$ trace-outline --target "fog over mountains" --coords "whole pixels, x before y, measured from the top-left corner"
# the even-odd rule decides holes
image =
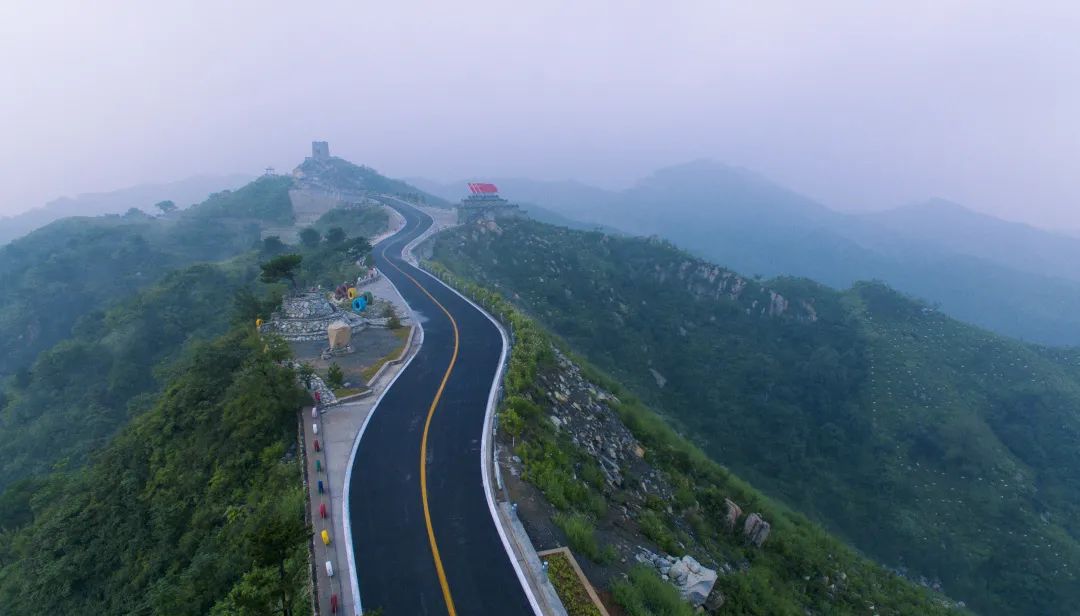
[[[210,194],[224,190],[238,188],[252,179],[252,175],[242,174],[223,175],[203,175],[170,182],[148,183],[112,191],[80,194],[74,197],[60,197],[41,206],[10,217],[0,217],[0,244],[4,244],[58,219],[71,216],[91,216],[122,213],[134,207],[154,214],[154,203],[170,199],[182,208],[203,200]]]
[[[980,214],[955,203],[934,199],[881,212],[855,214],[839,212],[747,170],[706,160],[660,169],[624,191],[610,191],[573,181],[553,182],[513,178],[486,178],[498,184],[504,196],[525,206],[539,220],[578,227],[605,226],[636,235],[658,235],[706,258],[739,271],[766,276],[792,275],[808,277],[841,289],[859,280],[880,279],[907,293],[935,303],[954,317],[1021,339],[1048,344],[1080,344],[1080,239]],[[449,199],[461,198],[465,181],[448,183],[413,178],[414,185]]]

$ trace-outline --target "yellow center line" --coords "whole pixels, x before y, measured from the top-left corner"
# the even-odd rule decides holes
[[[440,555],[432,524],[429,508],[427,486],[426,458],[429,429],[436,408],[455,365],[459,348],[459,331],[455,320],[451,314],[419,281],[396,265],[386,254],[386,246],[382,250],[382,255],[390,265],[410,280],[444,312],[452,325],[454,340],[453,352],[448,366],[428,411],[422,437],[420,457],[420,478],[423,509],[430,546],[443,596],[450,616],[456,616],[456,611]]]

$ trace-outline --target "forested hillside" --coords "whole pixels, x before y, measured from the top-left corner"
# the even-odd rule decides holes
[[[46,474],[55,464],[79,468],[89,452],[107,443],[121,425],[153,403],[153,395],[171,372],[170,365],[189,341],[214,337],[226,331],[233,316],[233,296],[258,275],[253,258],[226,266],[203,264],[165,275],[164,279],[107,311],[94,311],[78,320],[71,337],[42,352],[34,363],[17,372],[6,387],[0,387],[0,492],[24,476]]]
[[[121,426],[153,404],[165,381],[175,373],[175,361],[190,344],[219,335],[235,322],[252,323],[258,317],[267,318],[279,302],[285,283],[259,283],[260,263],[285,252],[299,252],[303,260],[295,273],[296,284],[335,286],[356,273],[355,261],[371,250],[367,239],[346,234],[311,245],[289,246],[272,237],[258,244],[260,248],[223,262],[199,264],[165,274],[162,280],[103,310],[93,310],[77,320],[70,337],[41,352],[33,363],[20,367],[13,376],[0,384],[0,492],[20,479],[47,473],[54,466],[74,469],[82,465],[88,453],[108,442]],[[358,209],[356,225],[374,233],[385,227],[386,215],[379,207]]]
[[[499,418],[502,443],[521,459],[523,478],[537,486],[556,511],[554,517],[578,558],[593,561],[591,582],[612,590],[614,599],[632,616],[687,616],[696,612],[670,585],[661,582],[654,572],[635,568],[639,545],[651,543],[672,555],[690,554],[721,570],[707,613],[777,615],[874,613],[913,616],[964,613],[951,602],[903,580],[860,555],[798,514],[769,498],[706,456],[621,385],[581,359],[568,360],[556,340],[497,293],[456,277],[438,263],[428,263],[430,270],[486,307],[513,330],[514,338]],[[728,526],[729,498],[768,520],[772,529],[765,544],[755,545]],[[602,432],[587,438],[572,432],[568,416],[556,410],[557,403],[575,408],[581,416],[604,417],[609,404],[616,418],[601,419]],[[571,402],[566,384],[585,377],[589,394]],[[616,443],[628,449],[640,446],[642,455],[595,454]],[[633,435],[628,444],[623,440],[625,431]]]
[[[694,258],[663,242],[567,230],[522,220],[464,228],[437,237],[433,257],[457,273],[504,293],[578,351],[667,415],[713,459],[845,537],[866,553],[984,612],[1020,614],[1068,613],[1080,599],[1075,572],[1080,569],[1076,503],[1079,499],[1080,375],[1075,352],[1050,350],[1015,342],[955,321],[880,284],[860,284],[844,293],[801,279],[752,280]]]
[[[0,248],[0,361],[0,376],[12,373],[31,362],[43,350],[69,336],[80,316],[103,308],[159,280],[167,272],[196,262],[224,259],[252,249],[258,243],[262,224],[292,220],[288,191],[292,179],[268,175],[236,191],[217,193],[204,202],[168,219],[157,219],[136,211],[120,216],[69,218],[58,221]]]
[[[219,194],[179,221],[147,221],[158,254],[167,254],[171,242],[212,242],[215,235],[230,241],[202,254],[239,256],[175,270],[127,297],[116,294],[106,309],[90,309],[76,321],[70,336],[39,354],[35,362],[17,369],[0,388],[0,612],[23,613],[298,615],[310,612],[301,472],[295,461],[296,410],[307,399],[293,372],[278,363],[289,354],[285,345],[254,336],[255,318],[268,316],[278,305],[286,284],[335,284],[357,272],[356,262],[371,250],[367,239],[339,232],[293,247],[274,237],[259,239],[263,222],[281,223],[289,216],[288,181],[270,177],[248,186],[243,194]],[[300,264],[267,280],[259,266],[287,253]],[[381,231],[387,217],[378,210],[356,223],[371,232]],[[203,239],[187,236],[204,229]]]
[[[296,443],[296,410],[306,397],[293,372],[277,364],[287,349],[257,339],[250,325],[195,348],[175,373],[161,401],[130,424],[82,470],[52,476],[38,491],[10,490],[0,500],[0,511],[13,514],[0,538],[0,604],[6,614],[71,614],[250,615],[311,613],[307,589],[306,529],[299,466],[291,453]]]

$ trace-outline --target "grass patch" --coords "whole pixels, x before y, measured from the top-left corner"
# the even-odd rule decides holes
[[[554,521],[566,534],[571,548],[575,551],[598,563],[608,562],[613,554],[612,550],[602,550],[596,539],[594,523],[589,517],[579,513],[568,514],[564,513],[557,513],[554,517]]]
[[[349,387],[341,387],[333,390],[334,395],[339,399],[348,396],[355,395],[365,390],[361,388]]]
[[[392,334],[398,338],[399,343],[392,352],[381,358],[371,365],[365,368],[361,371],[361,375],[365,383],[369,383],[381,367],[390,361],[399,357],[404,350],[409,338],[412,326],[395,329],[391,329]]]
[[[664,581],[652,570],[644,565],[639,565],[631,570],[627,578],[614,584],[612,590],[615,599],[625,610],[628,616],[692,616],[695,610],[688,604],[684,602],[675,587]]]
[[[638,517],[638,522],[644,535],[655,542],[664,551],[670,553],[675,553],[679,551],[680,547],[675,536],[662,516],[654,511],[646,509]]]
[[[570,616],[600,616],[601,613],[592,601],[579,577],[570,562],[563,554],[555,553],[544,557],[548,564],[547,574],[559,597]]]

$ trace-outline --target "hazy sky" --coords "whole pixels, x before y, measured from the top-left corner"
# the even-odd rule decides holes
[[[256,172],[268,165],[289,170],[305,156],[312,139],[328,139],[332,152],[395,176],[576,178],[620,187],[658,167],[703,157],[745,166],[841,209],[880,208],[937,195],[998,216],[1080,229],[1080,2],[804,2],[635,2],[630,0],[550,2],[365,2],[48,2],[8,0],[0,5],[0,126],[5,143],[0,156],[0,214],[11,214],[64,194],[112,189],[144,181],[177,179],[199,173]]]

